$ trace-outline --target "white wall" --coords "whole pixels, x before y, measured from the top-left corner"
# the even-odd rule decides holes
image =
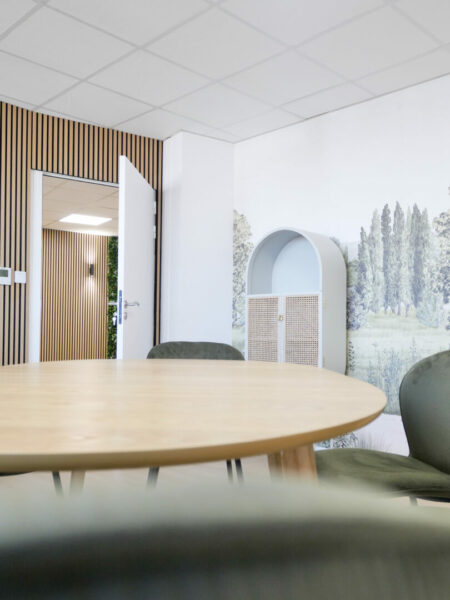
[[[173,340],[231,342],[233,202],[233,146],[228,143],[181,132],[164,143],[163,166],[163,193],[164,199],[163,214],[162,259],[161,340],[166,341]]]
[[[423,205],[427,198],[432,201],[435,214],[448,209],[449,204],[448,187],[450,183],[450,76],[448,76],[292,126],[237,144],[235,148],[235,209],[245,214],[251,224],[254,239],[260,239],[268,229],[290,226],[338,237],[343,242],[358,239],[360,226],[367,220],[367,207],[381,209],[386,202]]]
[[[368,232],[373,211],[389,204],[392,210],[398,201],[405,211],[416,202],[420,209],[427,209],[430,219],[449,209],[450,163],[450,75],[439,79],[332,113],[237,144],[235,148],[235,209],[246,217],[250,226],[253,240],[260,240],[268,231],[289,226],[335,237],[348,246],[350,259],[354,258],[361,226]],[[384,346],[392,346],[397,352],[407,352],[410,345],[417,344],[418,352],[427,355],[440,350],[445,334],[443,326],[439,331],[398,318],[398,326],[394,316],[392,330],[384,331],[381,340],[381,329],[374,331],[370,326],[364,331],[350,332],[350,340],[354,342],[356,367],[355,376],[367,377],[361,366],[367,368],[369,359],[377,369],[376,352],[383,352]],[[366,434],[380,449],[408,453],[400,416],[382,415],[376,422],[366,428]]]

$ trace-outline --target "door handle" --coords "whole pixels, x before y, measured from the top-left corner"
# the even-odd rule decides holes
[[[140,306],[140,303],[137,301],[132,302],[128,302],[126,299],[124,302],[124,308],[126,308],[134,306]]]

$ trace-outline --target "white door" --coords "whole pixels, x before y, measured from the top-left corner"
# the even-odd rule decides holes
[[[125,156],[119,156],[119,199],[118,282],[117,359],[144,359],[153,345],[154,323],[154,289],[156,193]]]

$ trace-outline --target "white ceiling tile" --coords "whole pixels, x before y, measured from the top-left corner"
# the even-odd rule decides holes
[[[267,111],[269,107],[265,103],[255,100],[219,84],[215,84],[169,104],[166,108],[169,110],[187,117],[201,121],[212,127],[219,128],[223,128],[234,123],[257,115]]]
[[[45,204],[49,210],[55,211],[72,212],[77,212],[71,209],[79,208],[84,203],[89,203],[90,200],[81,193],[77,191],[66,189],[65,190],[63,185],[62,187],[44,192]]]
[[[450,53],[444,50],[438,50],[403,64],[359,80],[360,83],[375,94],[382,94],[412,85],[446,74],[450,73]]]
[[[0,48],[15,54],[78,77],[85,77],[128,52],[131,47],[127,44],[48,8],[43,8],[33,14],[16,28],[0,42]]]
[[[145,44],[198,13],[208,8],[209,4],[202,0],[125,0],[74,0],[51,0],[48,4],[65,12],[122,38],[136,45],[141,45]]]
[[[118,209],[111,209],[95,205],[89,204],[84,204],[78,207],[74,205],[73,213],[106,218],[113,219],[118,216]]]
[[[366,100],[372,97],[369,93],[350,83],[346,83],[295,101],[287,104],[283,108],[305,118],[324,113]]]
[[[261,115],[233,125],[226,128],[226,130],[242,139],[258,135],[266,132],[275,130],[300,121],[301,119],[280,109],[276,109]]]
[[[220,79],[269,57],[283,49],[281,45],[225,13],[213,8],[149,46],[150,50],[155,53],[212,78]]]
[[[155,105],[160,105],[198,89],[208,83],[208,79],[177,66],[161,58],[144,51],[137,51],[93,77],[90,81]]]
[[[313,2],[309,0],[284,0],[280,1],[268,0],[227,0],[221,6],[266,33],[290,45],[296,45],[328,29],[336,26],[349,19],[383,5],[383,0],[322,0]]]
[[[106,126],[112,126],[116,123],[132,118],[151,108],[147,105],[142,103],[122,96],[113,92],[103,89],[87,83],[82,83],[46,104],[45,108],[52,110],[84,120]]]
[[[213,131],[210,127],[196,122],[182,116],[165,111],[165,110],[158,109],[151,112],[121,124],[120,129],[128,132],[159,139],[165,139],[180,131],[184,131],[206,135],[212,135]]]
[[[116,187],[111,185],[100,183],[95,183],[91,182],[81,181],[77,179],[63,179],[63,183],[64,189],[73,190],[77,192],[84,197],[89,194],[93,198],[100,198],[104,196],[104,195],[108,195],[117,191]]]
[[[224,82],[241,91],[257,97],[276,105],[285,103],[291,100],[340,83],[344,80],[326,69],[319,66],[307,59],[302,57],[294,51],[289,51],[229,78]]]
[[[240,140],[241,139],[240,137],[223,130],[213,130],[215,131],[214,135],[210,136],[211,137],[232,143],[234,143]]]
[[[97,206],[102,207],[119,210],[118,209],[118,193],[115,194],[108,197],[106,197],[99,199],[96,203]]]
[[[43,203],[42,219],[42,223],[43,227],[45,227],[54,222],[59,220],[62,216],[60,212],[58,211],[50,210],[46,208],[45,203]]]
[[[32,110],[34,109],[34,105],[24,102],[19,99],[7,96],[0,94],[0,101],[17,106],[21,108]]]
[[[25,16],[27,12],[36,7],[36,4],[31,0],[21,0],[20,2],[17,0],[1,0],[0,9],[1,13],[0,26],[0,35],[15,24],[20,19]]]
[[[449,0],[395,0],[394,6],[399,8],[432,34],[445,43],[450,42],[450,4]]]
[[[43,182],[43,226],[47,228],[83,233],[111,235],[117,235],[117,230],[118,202],[117,203],[118,189],[113,187],[69,179],[44,177]],[[66,223],[60,223],[58,220],[72,213],[101,216],[112,220],[98,227],[90,227]],[[102,207],[99,203],[105,203],[113,200],[115,196],[115,204],[109,203]]]
[[[355,20],[328,33],[323,34],[313,41],[301,46],[302,51],[338,72],[349,78],[357,78],[393,65],[433,49],[437,45],[433,40],[405,18],[391,8],[387,7]]]
[[[58,73],[44,67],[38,66],[22,59],[0,52],[0,77],[2,93],[8,96],[21,99],[26,99],[27,102],[33,104],[40,104],[74,84],[78,80]]]
[[[63,178],[50,176],[48,175],[44,175],[43,178],[43,190],[44,196],[49,191],[54,189],[57,187],[59,187],[64,184],[65,180]]]

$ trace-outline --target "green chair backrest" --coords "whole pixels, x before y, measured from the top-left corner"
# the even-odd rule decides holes
[[[410,449],[410,455],[446,473],[450,473],[450,351],[445,351],[426,358],[414,365],[403,379],[400,389],[400,408],[403,422]]]
[[[160,344],[153,347],[148,354],[147,358],[152,359],[198,359],[221,360],[245,360],[241,352],[235,348],[227,344],[222,343],[204,342],[171,341]]]
[[[450,588],[450,519],[445,508],[437,509],[391,504],[351,489],[338,491],[328,486],[273,482],[256,485],[249,482],[244,486],[186,484],[163,488],[150,497],[143,494],[117,492],[109,496],[84,495],[69,502],[23,494],[12,499],[3,493],[0,498],[0,600],[118,600],[181,600],[445,600]]]

